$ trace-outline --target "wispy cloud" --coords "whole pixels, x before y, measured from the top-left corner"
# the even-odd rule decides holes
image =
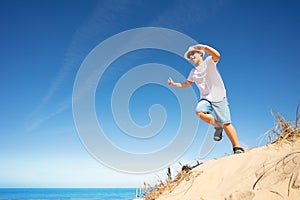
[[[223,8],[227,5],[231,3],[231,1],[223,0],[203,1],[205,0],[194,0],[188,1],[178,0],[172,2],[168,8],[158,16],[154,17],[153,20],[150,24],[150,26],[162,26],[168,28],[172,28],[179,31],[195,30],[197,27],[205,25],[205,23],[209,23],[209,18],[213,16]]]
[[[42,124],[47,121],[63,112],[71,107],[71,103],[70,102],[66,102],[62,105],[61,105],[56,109],[51,112],[46,114],[42,116],[37,119],[35,119],[30,122],[26,125],[26,129],[23,131],[28,132],[30,132],[34,130]]]
[[[121,18],[128,16],[130,12],[128,11],[134,7],[134,2],[130,1],[123,1],[113,0],[111,1],[99,1],[95,8],[80,27],[77,30],[73,36],[67,51],[61,68],[57,76],[53,80],[49,88],[39,104],[31,113],[28,118],[30,119],[35,118],[36,115],[40,116],[44,109],[49,104],[53,104],[52,100],[59,90],[63,89],[66,90],[65,94],[70,102],[65,103],[53,112],[45,114],[37,120],[35,120],[28,126],[28,130],[32,130],[48,120],[58,115],[58,114],[71,107],[71,98],[68,98],[72,93],[72,88],[64,88],[68,85],[72,85],[73,84],[66,81],[74,81],[76,73],[84,59],[93,48],[107,37],[113,35],[119,22]],[[73,78],[69,78],[72,74]],[[65,101],[66,97],[61,101]]]
[[[103,40],[109,35],[110,36],[118,23],[120,18],[128,13],[128,9],[130,9],[134,3],[130,1],[122,1],[113,0],[104,2],[100,1],[89,17],[87,19],[78,29],[74,35],[69,47],[66,53],[63,65],[57,76],[52,83],[46,94],[41,102],[41,106],[48,102],[70,74],[75,75],[75,70],[79,69],[81,63],[91,50],[96,45]]]

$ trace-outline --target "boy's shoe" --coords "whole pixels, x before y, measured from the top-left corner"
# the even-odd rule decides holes
[[[223,129],[222,127],[215,127],[215,131],[213,139],[216,141],[220,141],[222,139],[222,135]]]
[[[234,154],[240,154],[245,152],[243,148],[241,147],[233,147],[233,150]]]

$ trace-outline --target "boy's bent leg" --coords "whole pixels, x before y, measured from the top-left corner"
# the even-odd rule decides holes
[[[200,102],[198,102],[196,109],[196,113],[199,118],[203,121],[209,124],[210,124],[215,127],[215,131],[213,139],[216,141],[220,141],[222,139],[222,135],[223,129],[221,125],[217,123],[213,115],[209,114],[211,113],[213,109],[212,108],[211,102],[210,102],[207,100],[200,100]]]
[[[208,113],[202,112],[198,112],[196,113],[199,118],[205,122],[214,126],[215,127],[222,127],[217,123],[216,122],[216,121],[212,115]]]
[[[211,103],[207,100],[203,99],[201,99],[198,103],[196,107],[196,113],[199,118],[205,122],[212,125],[216,127],[220,127],[221,126],[217,124],[214,118],[210,113],[213,111]]]
[[[210,124],[215,127],[215,130],[213,139],[216,141],[220,141],[222,138],[222,134],[223,130],[222,126],[217,123],[216,122],[214,118],[211,114],[209,114],[202,112],[197,112],[198,117],[205,122],[209,124]]]

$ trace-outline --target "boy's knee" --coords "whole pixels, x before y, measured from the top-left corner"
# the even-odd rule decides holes
[[[228,123],[222,124],[223,129],[224,128],[226,128],[232,125],[231,124],[229,121]]]
[[[196,112],[196,115],[199,116],[204,112]]]
[[[200,118],[202,118],[209,113],[206,112],[196,112],[196,115]]]

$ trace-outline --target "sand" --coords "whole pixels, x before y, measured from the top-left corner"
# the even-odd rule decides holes
[[[246,151],[244,154],[232,155],[218,159],[208,161],[191,170],[190,175],[186,178],[176,187],[170,191],[165,191],[157,200],[274,200],[278,199],[300,200],[300,138],[293,142],[285,141],[282,145],[275,144],[271,144]]]

